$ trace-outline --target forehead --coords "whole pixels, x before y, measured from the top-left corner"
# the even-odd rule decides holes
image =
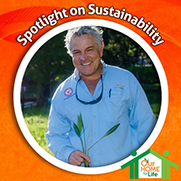
[[[93,35],[89,35],[85,34],[86,35],[72,37],[70,44],[70,48],[71,50],[75,49],[79,49],[86,48],[90,46],[98,46],[97,43],[96,43]]]

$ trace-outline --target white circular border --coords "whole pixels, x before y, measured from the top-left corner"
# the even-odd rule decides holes
[[[131,38],[139,44],[146,52],[149,56],[153,62],[157,70],[160,79],[162,96],[160,112],[158,120],[156,125],[154,129],[149,137],[146,141],[137,151],[138,155],[149,149],[154,142],[158,136],[163,126],[166,117],[168,106],[168,88],[166,76],[162,66],[157,56],[153,50],[147,42],[141,38],[141,37],[131,30],[119,24],[105,20],[93,19],[84,19],[82,20],[78,20],[66,23],[57,27],[56,27],[48,32],[36,41],[23,58],[22,62],[19,67],[16,77],[14,87],[14,108],[18,123],[23,134],[26,139],[36,152],[46,160],[52,164],[60,168],[71,172],[83,174],[101,174],[111,172],[120,169],[120,165],[121,166],[132,159],[133,159],[133,156],[130,156],[123,160],[113,164],[107,166],[99,167],[88,167],[90,168],[83,167],[79,167],[68,164],[57,159],[52,156],[48,153],[40,146],[38,144],[30,133],[26,125],[22,112],[20,98],[20,92],[22,80],[26,69],[31,59],[38,49],[51,38],[60,33],[74,27],[85,25],[90,25],[106,27],[115,30],[124,34]]]

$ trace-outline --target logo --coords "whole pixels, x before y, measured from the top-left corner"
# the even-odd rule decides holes
[[[64,95],[69,97],[70,96],[72,95],[73,91],[73,89],[71,88],[67,88],[66,90],[65,88]]]
[[[171,166],[177,169],[180,167],[174,163],[166,158],[165,157],[169,155],[169,153],[166,149],[163,153],[164,157],[161,155],[150,149],[131,160],[120,167],[123,169],[129,166],[130,166],[130,179],[147,178],[155,178],[170,179],[170,168]],[[131,154],[132,156],[136,156],[137,154],[137,152],[136,151],[132,151]]]

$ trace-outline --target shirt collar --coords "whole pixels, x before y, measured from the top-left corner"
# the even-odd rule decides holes
[[[79,72],[77,68],[75,68],[74,71],[73,76],[74,74],[74,78],[78,81],[80,79]],[[107,64],[105,64],[105,63],[101,58],[101,62],[103,66],[103,70],[102,75],[104,75],[107,70]]]

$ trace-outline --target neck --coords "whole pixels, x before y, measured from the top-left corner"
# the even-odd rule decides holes
[[[101,75],[99,78],[91,80],[87,79],[83,80],[85,79],[82,79],[85,83],[88,89],[92,96],[93,96],[94,92],[98,82],[99,82],[99,81],[101,77]]]
[[[84,81],[88,89],[92,96],[93,96],[95,89],[97,85],[97,84],[101,78],[101,77],[103,70],[103,65],[101,64],[100,70],[98,74],[94,76],[81,76],[81,80]]]

